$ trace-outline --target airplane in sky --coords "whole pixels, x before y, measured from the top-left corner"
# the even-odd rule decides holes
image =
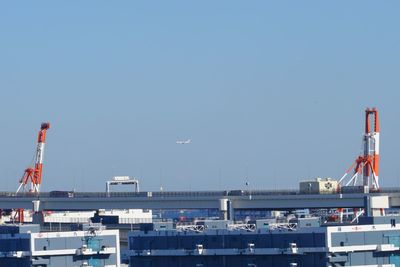
[[[180,140],[176,141],[176,144],[190,144],[191,143],[191,139],[187,139],[189,140]]]

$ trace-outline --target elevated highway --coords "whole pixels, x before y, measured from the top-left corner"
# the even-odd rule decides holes
[[[110,209],[133,209],[137,208],[144,209],[220,209],[221,201],[228,201],[230,209],[265,210],[287,210],[309,208],[360,208],[365,207],[367,199],[371,196],[388,195],[390,208],[400,208],[400,188],[398,189],[384,189],[378,193],[362,194],[358,193],[350,194],[301,194],[295,190],[269,191],[268,190],[246,191],[241,190],[227,191],[209,191],[157,192],[142,192],[138,193],[128,192],[121,192],[108,194],[100,192],[76,192],[68,196],[64,195],[52,196],[52,193],[42,193],[35,195],[27,193],[18,195],[10,192],[0,192],[0,209],[7,209],[20,208],[31,209],[33,200],[40,200],[42,210],[87,210]]]

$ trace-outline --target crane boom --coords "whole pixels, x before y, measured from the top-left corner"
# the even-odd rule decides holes
[[[38,134],[37,146],[35,160],[35,166],[25,169],[23,176],[20,180],[20,184],[17,190],[17,194],[22,188],[26,192],[26,186],[30,181],[30,187],[29,191],[31,192],[40,193],[40,187],[42,178],[43,160],[46,137],[47,130],[50,128],[50,123],[46,122],[41,124],[41,127]]]

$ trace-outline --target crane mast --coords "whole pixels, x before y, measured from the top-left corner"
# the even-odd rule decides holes
[[[339,181],[340,184],[344,186],[354,186],[361,185],[368,188],[373,191],[379,190],[379,161],[380,131],[378,114],[378,110],[375,108],[367,108],[365,111],[365,131],[363,137],[363,146],[364,150],[362,155],[358,156],[358,157],[350,168],[346,172],[343,176]],[[350,179],[346,182],[345,181],[349,174],[352,169],[354,170],[352,175]],[[362,175],[362,179],[357,178]]]
[[[30,182],[29,192],[40,193],[40,187],[42,178],[43,160],[46,137],[47,130],[50,128],[50,123],[46,122],[41,124],[40,130],[38,134],[36,154],[35,157],[35,166],[25,169],[23,176],[20,180],[20,184],[17,190],[17,194],[21,190],[26,191],[27,184]]]
[[[379,189],[379,141],[379,124],[378,111],[374,108],[372,109],[366,109],[365,118],[365,124],[364,147],[364,160],[363,181],[363,185],[366,186],[371,187],[376,190]],[[373,125],[372,125],[371,117],[373,117]]]

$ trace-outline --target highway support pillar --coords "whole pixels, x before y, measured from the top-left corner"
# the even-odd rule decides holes
[[[44,225],[44,217],[43,212],[40,207],[40,200],[33,200],[32,203],[33,203],[33,207],[32,222],[34,224],[38,224],[42,226]]]
[[[220,198],[219,203],[220,219],[223,220],[230,220],[234,219],[232,217],[233,212],[231,202],[231,200],[227,199],[221,199]]]

